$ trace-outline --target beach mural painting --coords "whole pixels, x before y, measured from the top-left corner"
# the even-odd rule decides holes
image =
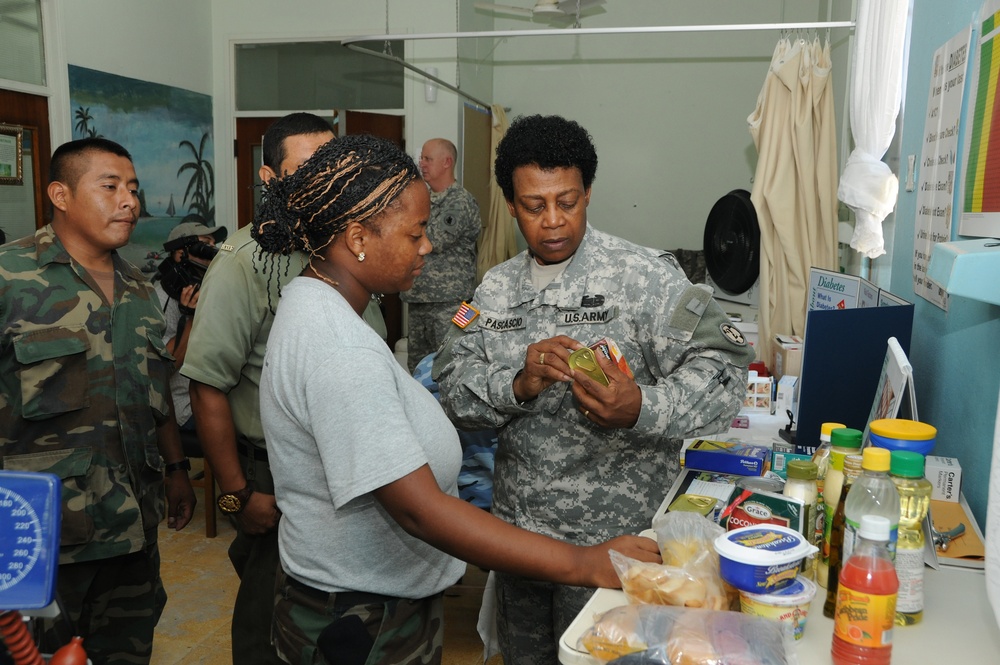
[[[140,185],[140,218],[129,245],[119,250],[123,257],[151,275],[166,254],[162,247],[171,229],[190,215],[199,215],[207,226],[215,226],[214,171],[214,151],[211,97],[183,89],[69,65],[70,98],[74,139],[95,136],[117,141],[131,153]]]

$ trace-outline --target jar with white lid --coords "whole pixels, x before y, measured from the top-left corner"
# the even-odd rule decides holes
[[[815,545],[818,549],[822,543],[817,541],[816,533],[818,492],[817,487],[817,466],[814,462],[807,460],[793,460],[787,464],[787,478],[783,491],[784,495],[799,499],[803,502],[805,534],[811,544]],[[817,557],[810,557],[803,561],[802,574],[810,580],[816,580]]]

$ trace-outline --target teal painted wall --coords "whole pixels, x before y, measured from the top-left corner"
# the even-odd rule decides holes
[[[897,207],[891,283],[891,291],[916,302],[910,357],[913,366],[920,419],[939,428],[935,454],[959,458],[963,469],[963,491],[980,525],[984,525],[988,501],[989,475],[1000,378],[1000,307],[960,297],[951,297],[948,313],[915,295],[912,286],[912,265],[914,226],[917,192],[906,192],[901,185]],[[904,101],[901,163],[906,164],[906,155],[916,155],[919,166],[929,91],[932,58],[935,50],[972,22],[983,0],[914,0],[908,69]],[[957,213],[953,225],[953,239],[959,239]],[[959,143],[964,143],[965,113]],[[970,93],[966,87],[966,105]]]

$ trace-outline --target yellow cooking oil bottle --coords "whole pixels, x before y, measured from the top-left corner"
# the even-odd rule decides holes
[[[900,514],[895,564],[899,583],[895,623],[901,626],[917,624],[922,620],[924,601],[923,585],[924,577],[924,553],[925,541],[923,522],[929,508],[932,485],[924,476],[925,457],[917,452],[892,450],[890,465],[890,476],[897,488],[900,499]]]

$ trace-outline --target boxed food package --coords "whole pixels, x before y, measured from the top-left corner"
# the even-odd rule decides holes
[[[803,341],[801,337],[791,335],[777,334],[774,339],[773,352],[770,367],[771,371],[775,378],[779,380],[785,375],[799,375],[801,368]]]
[[[961,486],[961,468],[958,459],[938,456],[927,456],[925,464],[925,476],[931,483],[933,487],[931,499],[952,502],[959,502]]]
[[[769,376],[759,376],[757,371],[750,370],[748,374],[746,395],[742,412],[765,412],[770,413],[772,405],[772,388],[773,378]]]
[[[618,365],[619,369],[629,377],[632,378],[633,374],[625,358],[616,343],[611,339],[604,337],[589,346],[593,351],[602,353],[605,357]]]
[[[776,394],[774,403],[775,413],[782,414],[790,411],[795,417],[797,414],[797,393],[798,375],[786,374],[777,381]]]
[[[806,528],[812,529],[812,525],[808,524],[807,509],[799,498],[782,495],[783,482],[769,473],[762,477],[743,476],[684,468],[671,487],[653,518],[654,523],[664,514],[673,511],[675,502],[686,495],[694,495],[705,501],[708,496],[715,499],[714,509],[704,515],[729,530],[754,524],[775,524],[788,527],[804,534]]]
[[[685,466],[694,469],[746,476],[760,476],[767,470],[770,458],[770,450],[766,447],[730,441],[718,441],[697,439],[685,451]]]
[[[791,461],[796,460],[811,461],[813,455],[805,454],[799,454],[795,452],[795,445],[783,441],[781,442],[776,442],[772,445],[771,466],[770,470],[778,475],[783,479],[787,479],[787,464]]]

